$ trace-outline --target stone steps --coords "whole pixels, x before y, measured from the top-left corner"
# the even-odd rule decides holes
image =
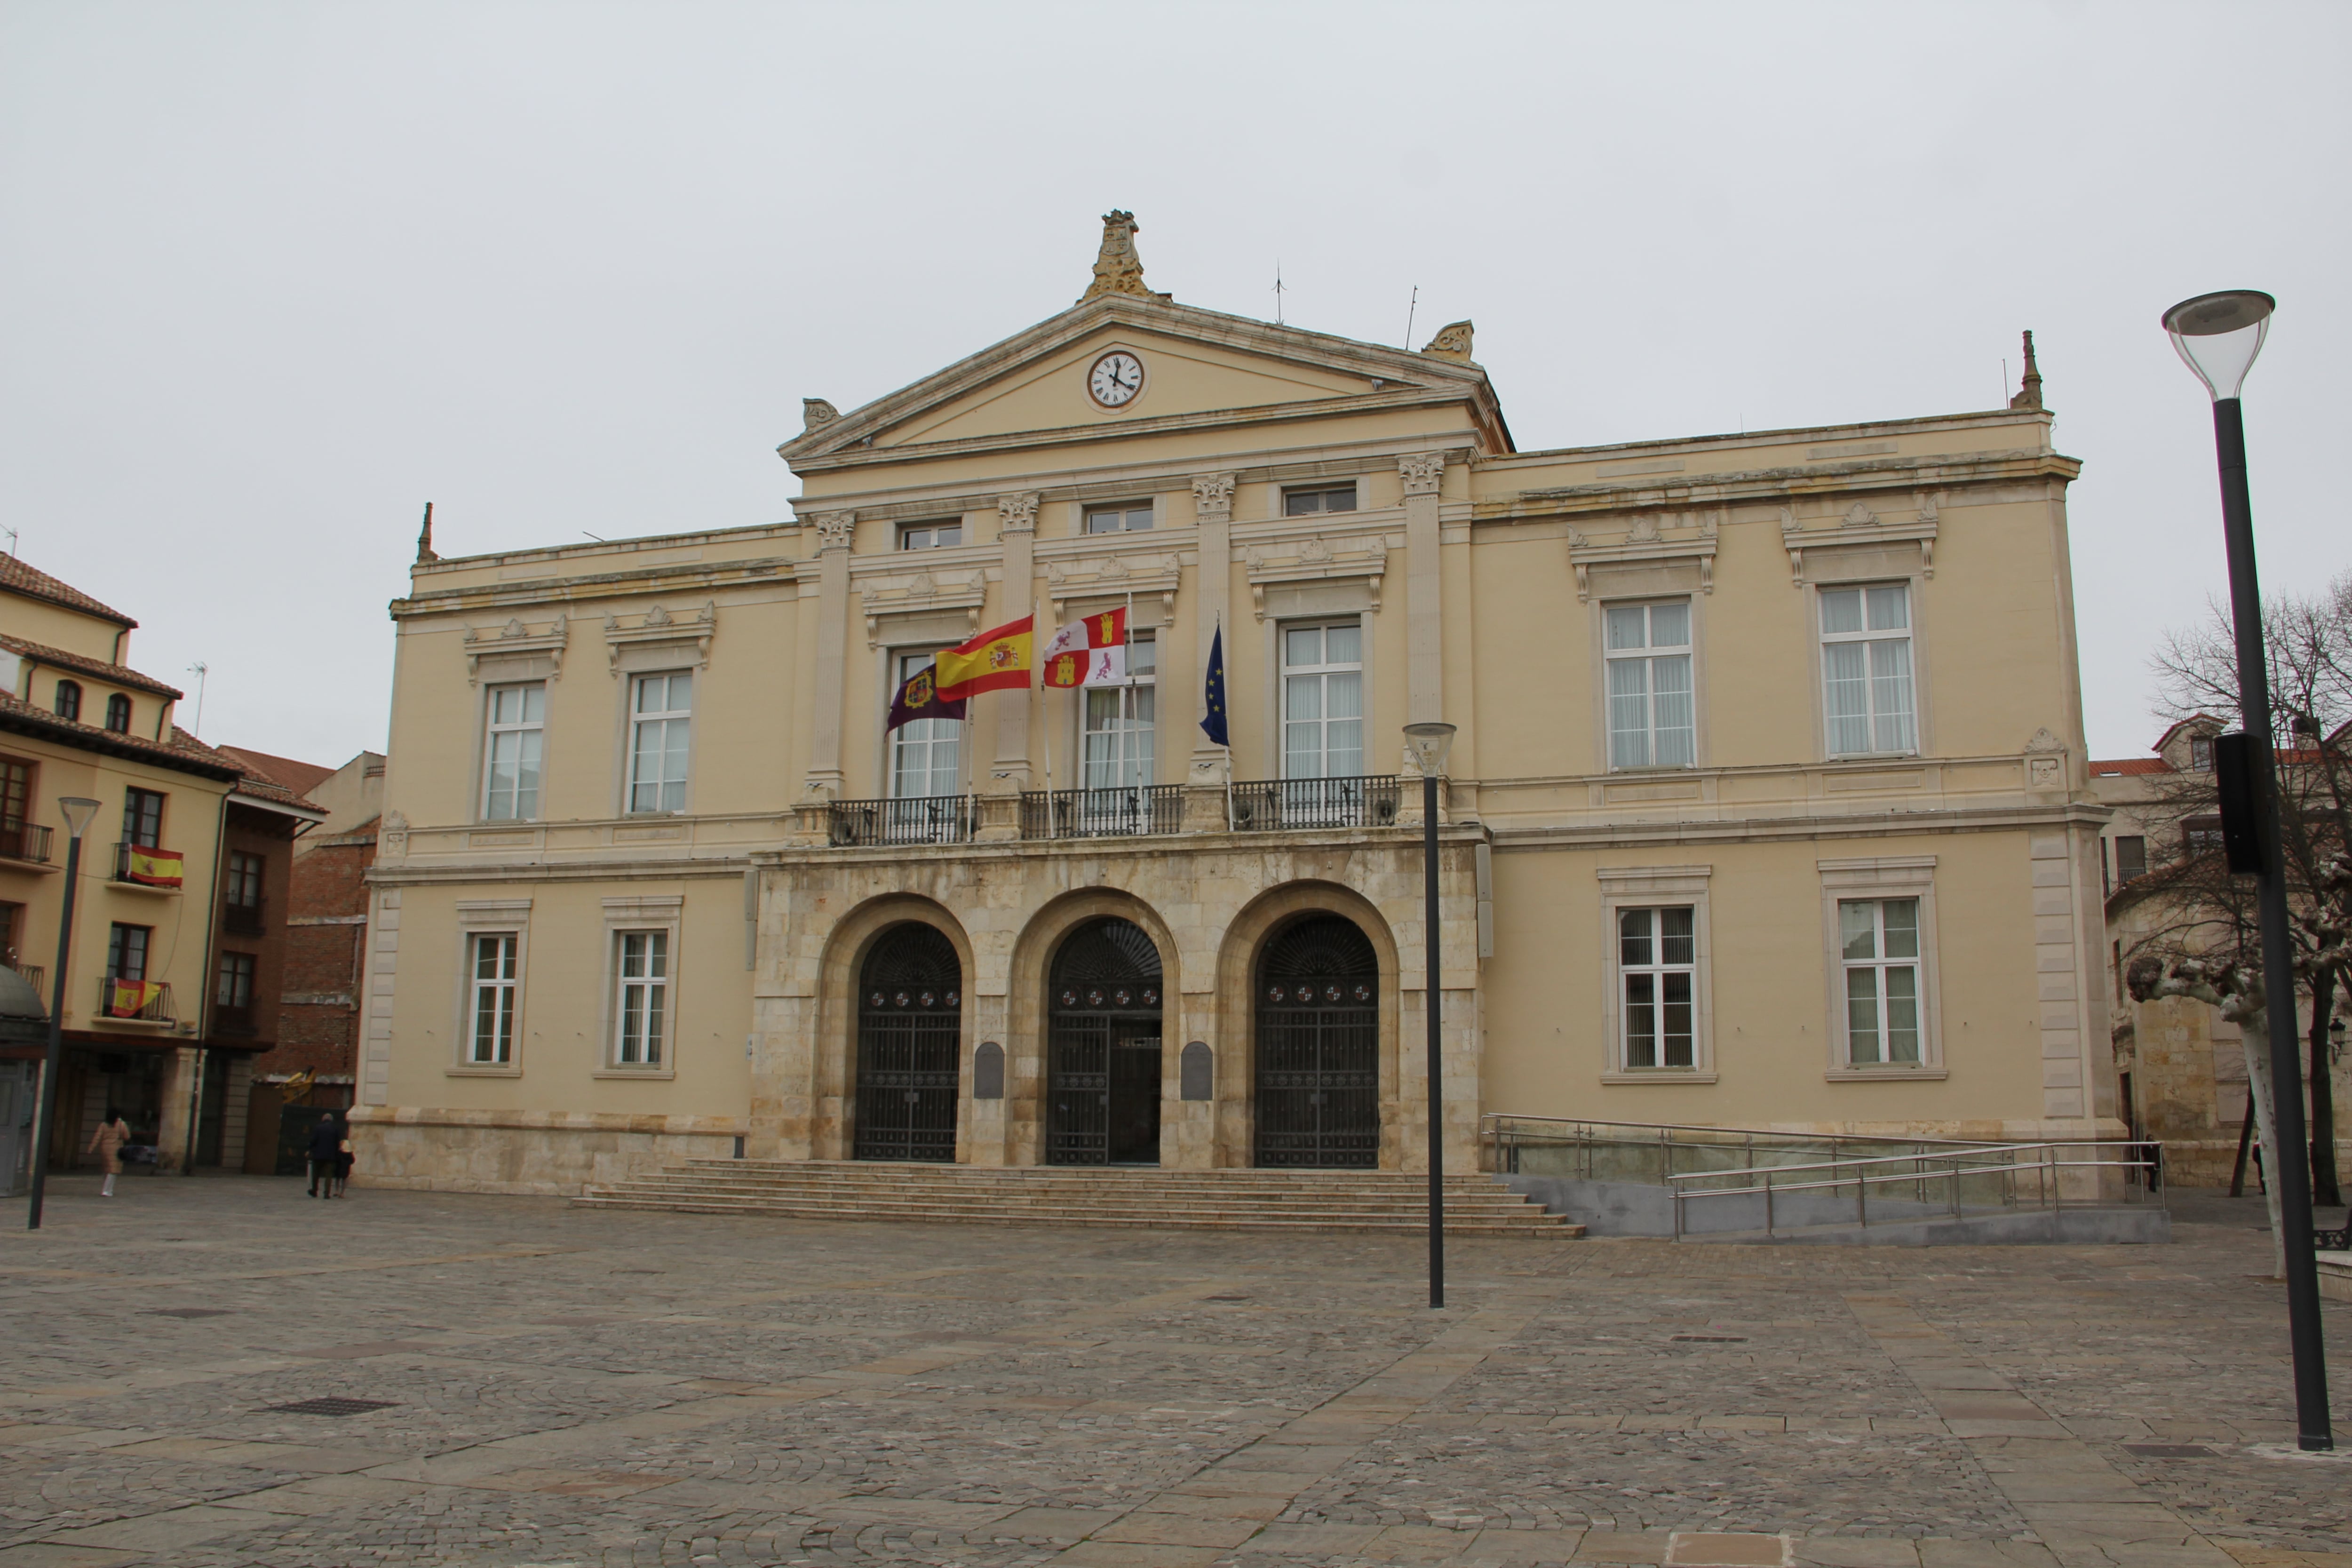
[[[701,1160],[668,1167],[655,1175],[590,1186],[574,1204],[585,1207],[767,1215],[795,1218],[1183,1228],[1419,1233],[1425,1227],[1426,1176],[1405,1173],[1218,1171],[1176,1172],[1148,1168],[989,1168],[921,1163]],[[1445,1179],[1449,1234],[1575,1238],[1584,1230],[1483,1174]]]

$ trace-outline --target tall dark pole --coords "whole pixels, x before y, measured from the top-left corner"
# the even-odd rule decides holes
[[[1442,1113],[1441,991],[1438,780],[1433,772],[1424,771],[1423,781],[1424,831],[1427,1076],[1429,1137],[1428,1243],[1430,1306],[1434,1309],[1444,1307],[1444,1275]]]
[[[2242,726],[2252,755],[2261,853],[2258,896],[2275,1130],[2281,1147],[2272,1152],[2264,1173],[2280,1191],[2300,1447],[2307,1451],[2333,1448],[2314,1247],[2310,1175],[2285,878],[2273,758],[2273,734],[2240,399],[2216,399],[2214,414]]]
[[[49,1144],[52,1138],[62,1053],[62,1021],[65,1006],[81,839],[79,833],[69,837],[56,970],[53,984],[48,1031],[34,1143],[27,1229],[41,1227]]]

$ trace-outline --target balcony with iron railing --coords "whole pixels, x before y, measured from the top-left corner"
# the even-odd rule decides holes
[[[257,899],[249,903],[229,902],[223,907],[223,929],[226,933],[243,936],[258,936],[264,933],[264,902]]]
[[[1018,796],[972,794],[824,802],[803,808],[822,821],[824,844],[833,847],[950,846],[1002,840],[1030,842],[1216,832],[1293,832],[1401,826],[1402,780],[1394,775],[1256,781],[1217,786],[1145,785],[1022,792]]]
[[[1169,835],[1182,831],[1183,790],[1175,784],[1025,792],[1020,798],[1020,837],[1025,840]]]
[[[177,1022],[169,984],[123,981],[110,976],[98,980],[96,1018],[100,1023],[172,1025]]]
[[[255,1007],[250,1005],[215,1004],[211,1023],[211,1032],[216,1038],[246,1040],[255,1038],[258,1031]]]
[[[1399,819],[1401,779],[1394,775],[1257,781],[1231,785],[1232,828],[1235,831],[1267,831],[1396,826]]]
[[[0,858],[35,864],[47,864],[49,860],[52,830],[49,826],[31,824],[0,826]]]
[[[117,842],[113,860],[112,881],[121,887],[158,893],[177,894],[181,889],[177,880],[182,859],[178,851],[125,842]],[[160,881],[152,876],[142,873],[134,864],[134,856],[151,858],[168,868],[173,880]]]
[[[45,966],[18,963],[9,966],[40,995],[46,1005],[49,999]]]
[[[827,842],[835,847],[855,847],[958,844],[971,841],[978,828],[980,816],[979,796],[968,794],[829,802],[827,809]]]

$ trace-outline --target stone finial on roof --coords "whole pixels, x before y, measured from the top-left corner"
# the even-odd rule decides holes
[[[2023,375],[2021,390],[2011,400],[2010,405],[2012,410],[2038,410],[2044,406],[2042,395],[2042,378],[2038,371],[2032,331],[2028,330],[2022,333],[2023,353]]]
[[[803,434],[837,421],[841,416],[837,407],[824,398],[803,397]]]
[[[1115,210],[1103,216],[1104,230],[1099,254],[1093,267],[1093,279],[1079,302],[1103,296],[1115,294],[1170,302],[1171,295],[1153,292],[1146,287],[1142,266],[1132,237],[1139,228],[1131,212]]]
[[[433,503],[426,502],[425,509],[415,560],[417,563],[437,562],[440,558],[433,548],[432,538]]]
[[[1465,320],[1449,324],[1441,329],[1421,353],[1465,363],[1472,363],[1472,348],[1475,330],[1473,321]]]

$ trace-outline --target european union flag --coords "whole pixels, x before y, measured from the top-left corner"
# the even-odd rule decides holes
[[[1201,721],[1201,727],[1211,741],[1221,746],[1228,746],[1225,675],[1222,649],[1222,628],[1220,625],[1213,635],[1208,662],[1204,695],[1204,716]]]

